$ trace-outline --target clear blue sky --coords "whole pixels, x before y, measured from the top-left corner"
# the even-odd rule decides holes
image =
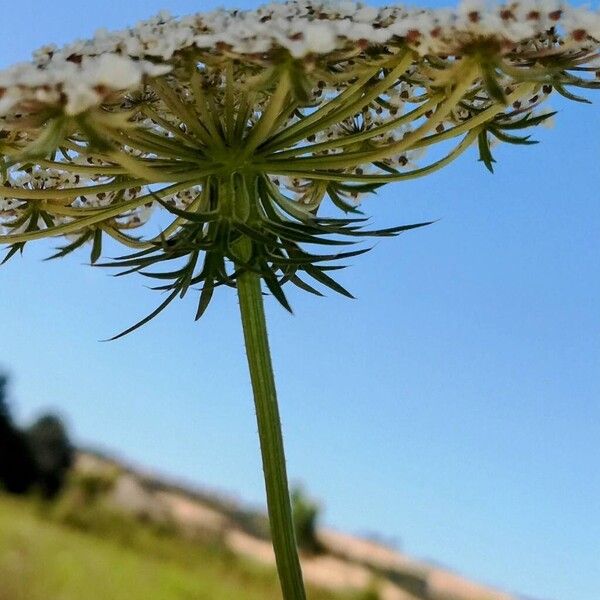
[[[472,152],[441,173],[414,183],[390,186],[363,206],[381,226],[434,218],[441,220],[430,228],[381,242],[340,276],[359,300],[291,294],[296,313],[292,318],[270,299],[268,309],[291,475],[324,503],[326,524],[399,540],[404,550],[448,565],[469,576],[538,598],[561,600],[597,600],[600,596],[600,169],[600,96],[593,107],[552,101],[560,111],[553,130],[539,129],[537,147],[500,147],[496,175],[489,175]],[[14,373],[12,394],[22,422],[51,407],[65,415],[78,442],[106,447],[140,464],[227,492],[258,505],[264,499],[252,403],[234,294],[221,292],[201,323],[193,324],[194,298],[178,303],[142,331],[115,343],[99,343],[154,307],[159,299],[137,277],[113,279],[105,271],[86,268],[84,253],[59,262],[41,263],[51,244],[39,244],[1,269],[0,364]],[[27,0],[4,11],[0,26],[0,65],[24,59],[39,45],[89,36],[98,27],[118,28],[166,7],[178,15],[213,6],[212,2],[149,0],[102,2]]]

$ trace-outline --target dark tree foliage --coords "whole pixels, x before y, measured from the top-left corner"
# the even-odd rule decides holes
[[[60,491],[65,481],[68,471],[73,464],[74,452],[63,424],[59,418],[53,415],[43,415],[26,432],[27,437],[31,451],[37,467],[37,484],[44,497],[50,499],[54,498]]]
[[[7,398],[8,377],[0,372],[0,490],[15,494],[25,494],[37,488],[45,498],[52,499],[59,493],[65,481],[66,475],[73,462],[73,449],[61,420],[53,415],[42,416],[26,431],[19,430],[13,422]]]
[[[37,468],[26,436],[15,427],[12,421],[7,400],[7,388],[8,378],[0,373],[0,488],[4,488],[8,493],[23,494],[31,490],[37,478]]]

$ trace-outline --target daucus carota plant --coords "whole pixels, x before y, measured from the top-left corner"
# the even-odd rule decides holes
[[[493,170],[492,142],[531,145],[528,130],[551,116],[538,107],[552,93],[582,101],[577,88],[600,88],[600,14],[550,1],[527,0],[491,7],[469,0],[455,10],[407,10],[400,6],[376,8],[343,0],[335,3],[300,1],[268,5],[253,11],[219,11],[177,19],[165,14],[118,33],[99,31],[93,39],[60,48],[48,46],[36,51],[32,62],[0,72],[0,243],[7,246],[6,260],[20,254],[27,242],[48,237],[67,238],[53,257],[61,257],[89,244],[92,264],[150,277],[165,296],[156,310],[116,338],[148,322],[177,297],[198,290],[197,319],[203,315],[219,286],[237,289],[258,421],[273,542],[284,598],[294,600],[305,598],[292,523],[281,431],[263,307],[263,291],[267,291],[289,310],[284,289],[290,284],[317,295],[324,287],[350,295],[332,276],[342,260],[366,252],[362,247],[339,248],[368,236],[392,236],[425,223],[369,231],[358,208],[360,196],[388,183],[425,176],[451,163],[473,144],[486,167]],[[106,238],[118,241],[128,250],[116,259],[101,259]],[[439,153],[427,162],[421,155],[432,146]],[[331,218],[325,203],[344,213]]]

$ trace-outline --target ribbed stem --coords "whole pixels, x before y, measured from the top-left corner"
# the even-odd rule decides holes
[[[281,587],[284,600],[305,600],[305,593],[295,537],[290,500],[281,427],[267,333],[260,279],[259,275],[246,271],[237,278],[238,292],[246,349],[254,396],[262,457],[268,509],[272,539]]]

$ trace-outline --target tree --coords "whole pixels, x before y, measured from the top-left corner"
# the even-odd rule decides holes
[[[54,498],[63,487],[67,473],[73,463],[74,452],[65,428],[61,420],[56,415],[43,415],[26,432],[27,439],[37,470],[36,482],[43,496],[48,499]]]
[[[13,424],[7,400],[7,393],[8,377],[4,374],[0,374],[0,488],[4,488],[8,493],[23,494],[31,490],[36,480],[37,470],[27,439]]]

